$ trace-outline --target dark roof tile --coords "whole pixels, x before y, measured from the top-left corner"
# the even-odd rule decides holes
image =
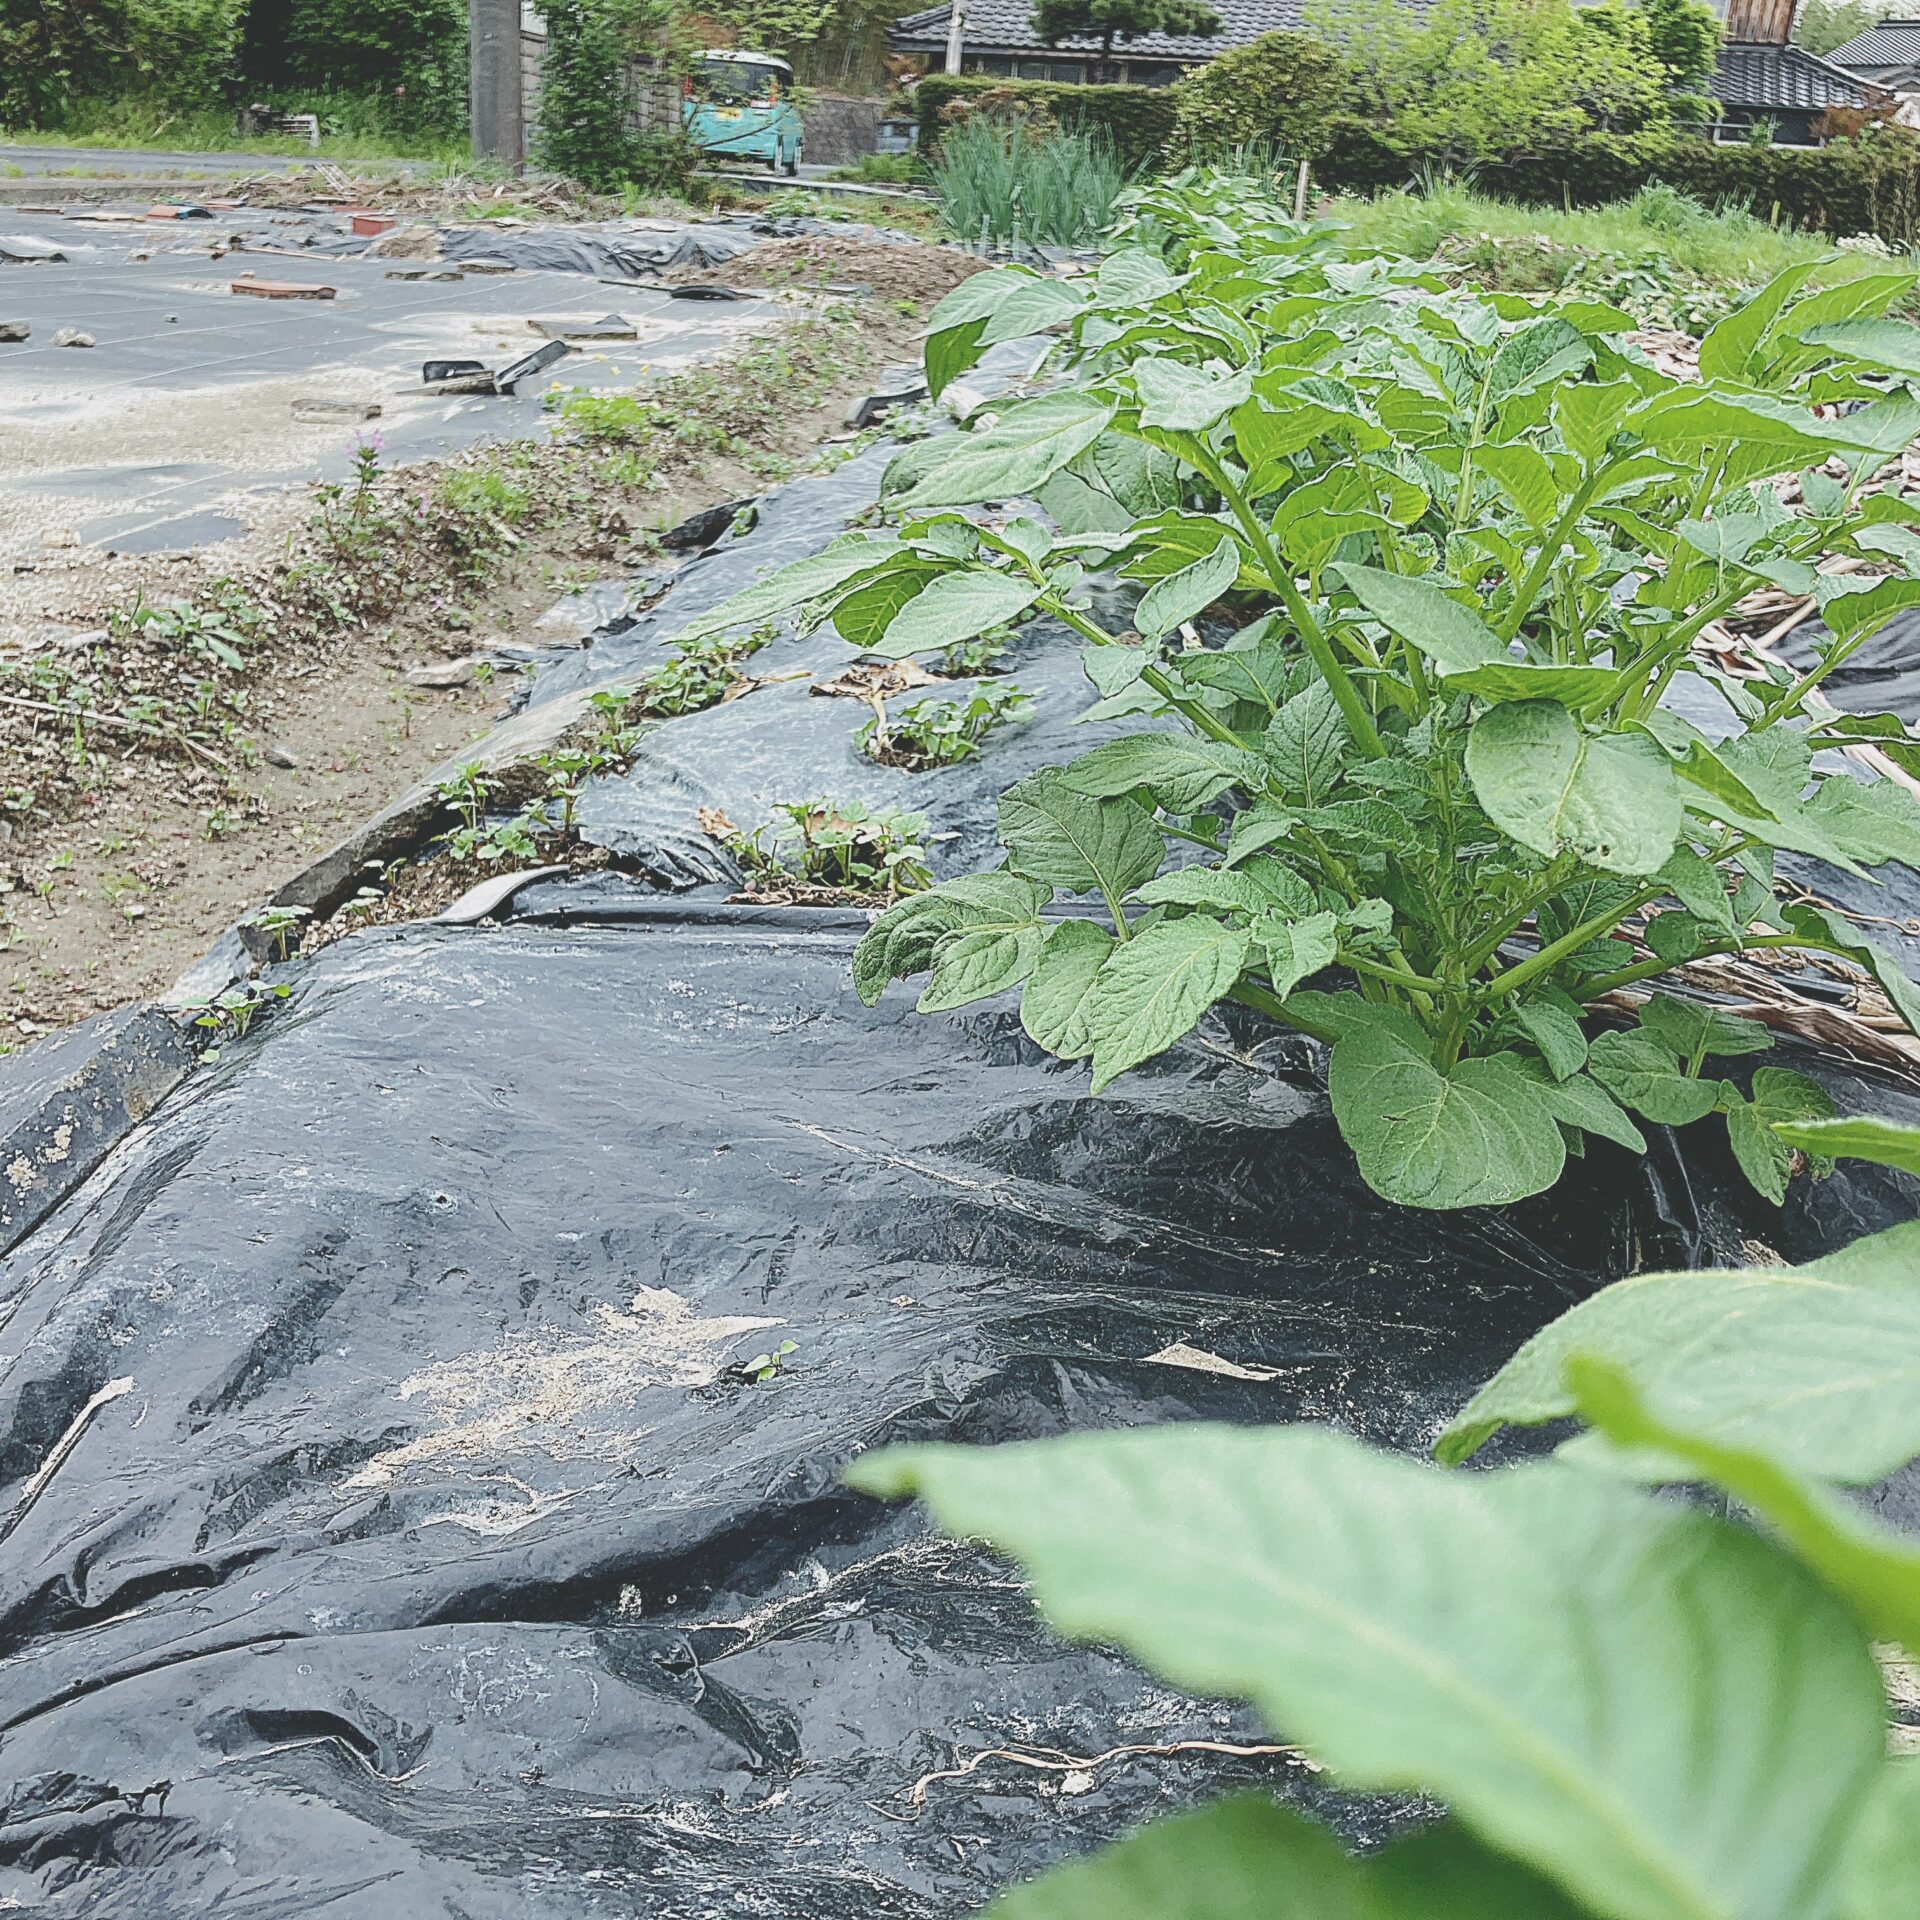
[[[1817,111],[1829,107],[1863,107],[1869,103],[1869,91],[1859,79],[1798,47],[1733,43],[1722,47],[1708,90],[1726,106],[1763,110]]]
[[[1845,68],[1873,68],[1901,66],[1920,62],[1920,20],[1890,18],[1849,40],[1826,56],[1829,63]]]
[[[1155,33],[1115,43],[1115,58],[1203,60],[1276,31],[1298,31],[1303,25],[1304,0],[1210,0],[1223,25],[1219,34],[1206,38]],[[1040,42],[1032,26],[1033,0],[967,0],[965,42],[969,52],[1098,53],[1098,37],[1070,36],[1050,50]],[[945,49],[951,1],[901,18],[887,33],[891,45],[905,52]]]

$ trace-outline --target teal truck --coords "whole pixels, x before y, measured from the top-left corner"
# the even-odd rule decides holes
[[[684,121],[690,139],[714,159],[742,159],[761,162],[773,170],[797,175],[804,148],[803,125],[794,97],[793,69],[785,60],[759,53],[716,51],[699,56],[684,88]]]

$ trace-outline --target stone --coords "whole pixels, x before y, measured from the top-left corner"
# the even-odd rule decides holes
[[[97,344],[94,336],[79,329],[64,327],[55,331],[52,337],[52,344],[57,347],[92,348]]]
[[[470,684],[475,677],[479,656],[470,656],[457,660],[424,664],[407,670],[404,677],[409,686],[427,689],[454,689]]]

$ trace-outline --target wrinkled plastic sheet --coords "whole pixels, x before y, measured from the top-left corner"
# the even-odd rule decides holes
[[[740,883],[737,866],[699,824],[700,812],[713,808],[749,830],[780,804],[826,798],[902,809],[928,820],[930,864],[941,878],[996,863],[996,799],[1013,782],[1144,724],[1140,718],[1089,723],[1083,718],[1099,697],[1080,666],[1086,642],[1049,618],[1018,627],[990,676],[966,675],[891,697],[886,706],[894,718],[918,700],[966,702],[984,688],[1017,688],[1031,704],[988,734],[971,758],[941,769],[917,772],[879,764],[860,748],[860,732],[875,716],[870,700],[814,692],[861,657],[828,625],[801,633],[791,619],[744,666],[762,684],[740,698],[644,731],[628,770],[587,784],[576,814],[578,830],[668,888]],[[833,470],[780,487],[755,504],[751,526],[680,569],[665,593],[637,617],[621,610],[581,648],[558,656],[540,669],[531,694],[536,701],[643,672],[669,655],[675,636],[695,619],[776,568],[815,553],[869,515],[895,447],[881,445]],[[1116,632],[1127,628],[1131,596],[1101,589],[1092,611]]]
[[[184,1085],[0,1264],[0,1898],[38,1916],[620,1917],[928,1920],[971,1911],[1008,1882],[1232,1785],[1263,1785],[1367,1841],[1410,1810],[1335,1794],[1294,1757],[1219,1751],[1266,1743],[1251,1714],[1163,1687],[1108,1651],[1053,1642],[1005,1566],[839,1484],[845,1461],[890,1440],[996,1441],[1187,1419],[1320,1420],[1414,1453],[1530,1332],[1605,1281],[1646,1268],[1813,1256],[1916,1212],[1916,1184],[1854,1162],[1772,1210],[1738,1180],[1719,1129],[1652,1133],[1644,1160],[1597,1142],[1553,1193],[1504,1211],[1433,1216],[1389,1207],[1363,1187],[1327,1113],[1320,1049],[1232,1007],[1103,1095],[1025,1039],[1010,999],[923,1019],[901,989],[865,1009],[847,979],[864,914],[741,906],[661,890],[723,876],[689,816],[834,789],[927,812],[946,871],[983,859],[1002,785],[1093,740],[1072,640],[1035,622],[1008,661],[1038,705],[971,764],[934,776],[887,774],[855,752],[865,706],[785,682],[652,730],[631,773],[589,788],[582,822],[649,873],[530,884],[503,925],[366,932],[276,972],[292,996]],[[537,699],[650,665],[686,619],[853,522],[871,501],[883,453],[768,496],[757,520],[540,674]],[[1920,1097],[1872,1074],[1782,1048],[1850,1110],[1920,1122]],[[850,650],[789,629],[751,662],[757,673],[838,671]],[[1889,1518],[1920,1520],[1906,1480],[1877,1496]]]
[[[644,732],[626,773],[589,783],[577,812],[579,831],[670,886],[738,882],[737,868],[698,823],[701,809],[717,809],[748,829],[779,804],[825,798],[901,808],[929,820],[931,864],[942,877],[995,863],[996,798],[1007,786],[1044,766],[1059,764],[1141,721],[1080,724],[1098,697],[1079,664],[1085,643],[1051,619],[1019,627],[991,677],[968,676],[895,696],[886,704],[893,717],[920,700],[966,702],[985,687],[1018,688],[1032,704],[988,735],[972,757],[946,768],[916,773],[876,763],[859,745],[860,731],[876,716],[868,699],[812,691],[849,668],[859,655],[827,625],[799,634],[790,622],[744,665],[762,684],[744,696]],[[831,475],[786,487],[759,504],[753,529],[686,568],[657,607],[621,632],[605,635],[560,663],[538,692],[645,669],[690,619],[750,584],[768,568],[817,551],[870,507],[892,449],[880,448],[847,463]],[[1116,601],[1101,609],[1121,628],[1127,620]]]
[[[577,272],[597,276],[636,278],[683,266],[714,267],[751,249],[758,237],[738,224],[721,223],[665,228],[660,222],[641,225],[454,228],[442,233],[442,253],[451,264],[473,259],[500,259],[518,268]]]
[[[1367,1838],[1395,1814],[1337,1798],[1287,1756],[1133,1755],[1062,1775],[969,1755],[1259,1742],[1244,1711],[1178,1695],[1107,1652],[1050,1641],[1003,1566],[837,1484],[845,1460],[892,1439],[990,1441],[1183,1419],[1330,1420],[1387,1446],[1416,1449],[1526,1334],[1601,1281],[1641,1265],[1735,1257],[1750,1234],[1800,1258],[1912,1211],[1899,1182],[1863,1168],[1766,1210],[1714,1158],[1594,1152],[1553,1195],[1501,1213],[1433,1217],[1389,1208],[1364,1190],[1331,1130],[1311,1045],[1230,1013],[1095,1102],[1080,1070],[1041,1057],[1004,1004],[926,1020],[898,993],[869,1011],[847,985],[857,917],[666,903],[536,887],[515,926],[366,933],[285,970],[291,1001],[182,1089],[1,1266],[0,1510],[6,1513],[0,1894],[34,1915],[411,1916],[926,1916],[965,1913],[1007,1881],[1232,1783],[1261,1782]],[[1920,1119],[1920,1103],[1853,1087],[1850,1100]],[[741,1367],[791,1339],[794,1349],[764,1383]]]
[[[1857,713],[1892,713],[1909,724],[1920,723],[1920,614],[1912,610],[1900,613],[1858,647],[1845,662],[1822,681],[1822,688],[1836,706]],[[1823,622],[1811,620],[1789,634],[1776,650],[1800,672],[1813,667],[1832,639]]]

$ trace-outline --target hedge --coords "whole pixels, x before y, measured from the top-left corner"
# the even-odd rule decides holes
[[[1126,166],[1159,166],[1175,128],[1175,106],[1171,89],[1120,85],[1082,85],[1000,79],[994,76],[934,74],[921,79],[913,89],[921,153],[933,152],[945,127],[944,110],[955,101],[970,101],[988,93],[1028,111],[1048,114],[1061,125],[1106,133]]]
[[[1727,198],[1748,205],[1756,215],[1838,238],[1871,232],[1897,248],[1920,245],[1920,138],[1900,128],[1878,127],[1813,149],[1715,144],[1692,133],[1593,134],[1547,149],[1475,163],[1474,184],[1499,197],[1534,205],[1598,205],[1622,199],[1657,179],[1713,204]],[[914,94],[923,153],[937,147],[948,104],[989,94],[1071,125],[1105,130],[1125,164],[1158,167],[1177,146],[1177,89],[1103,85],[1087,86],[939,74],[921,79]],[[1348,113],[1326,117],[1313,144],[1315,181],[1325,190],[1371,194],[1408,186],[1428,167],[1444,168],[1447,158],[1402,142],[1387,128]]]
[[[1812,149],[1715,144],[1696,135],[1673,132],[1633,135],[1596,133],[1554,148],[1476,164],[1473,183],[1485,192],[1526,205],[1598,205],[1623,199],[1651,180],[1665,182],[1712,204],[1724,199],[1745,203],[1757,216],[1838,237],[1871,232],[1898,248],[1920,244],[1920,139],[1898,128],[1877,128],[1858,139],[1843,139]],[[1391,131],[1351,116],[1331,117],[1314,177],[1324,189],[1368,194],[1409,186],[1425,165],[1442,165],[1442,156],[1429,155],[1396,140]]]

